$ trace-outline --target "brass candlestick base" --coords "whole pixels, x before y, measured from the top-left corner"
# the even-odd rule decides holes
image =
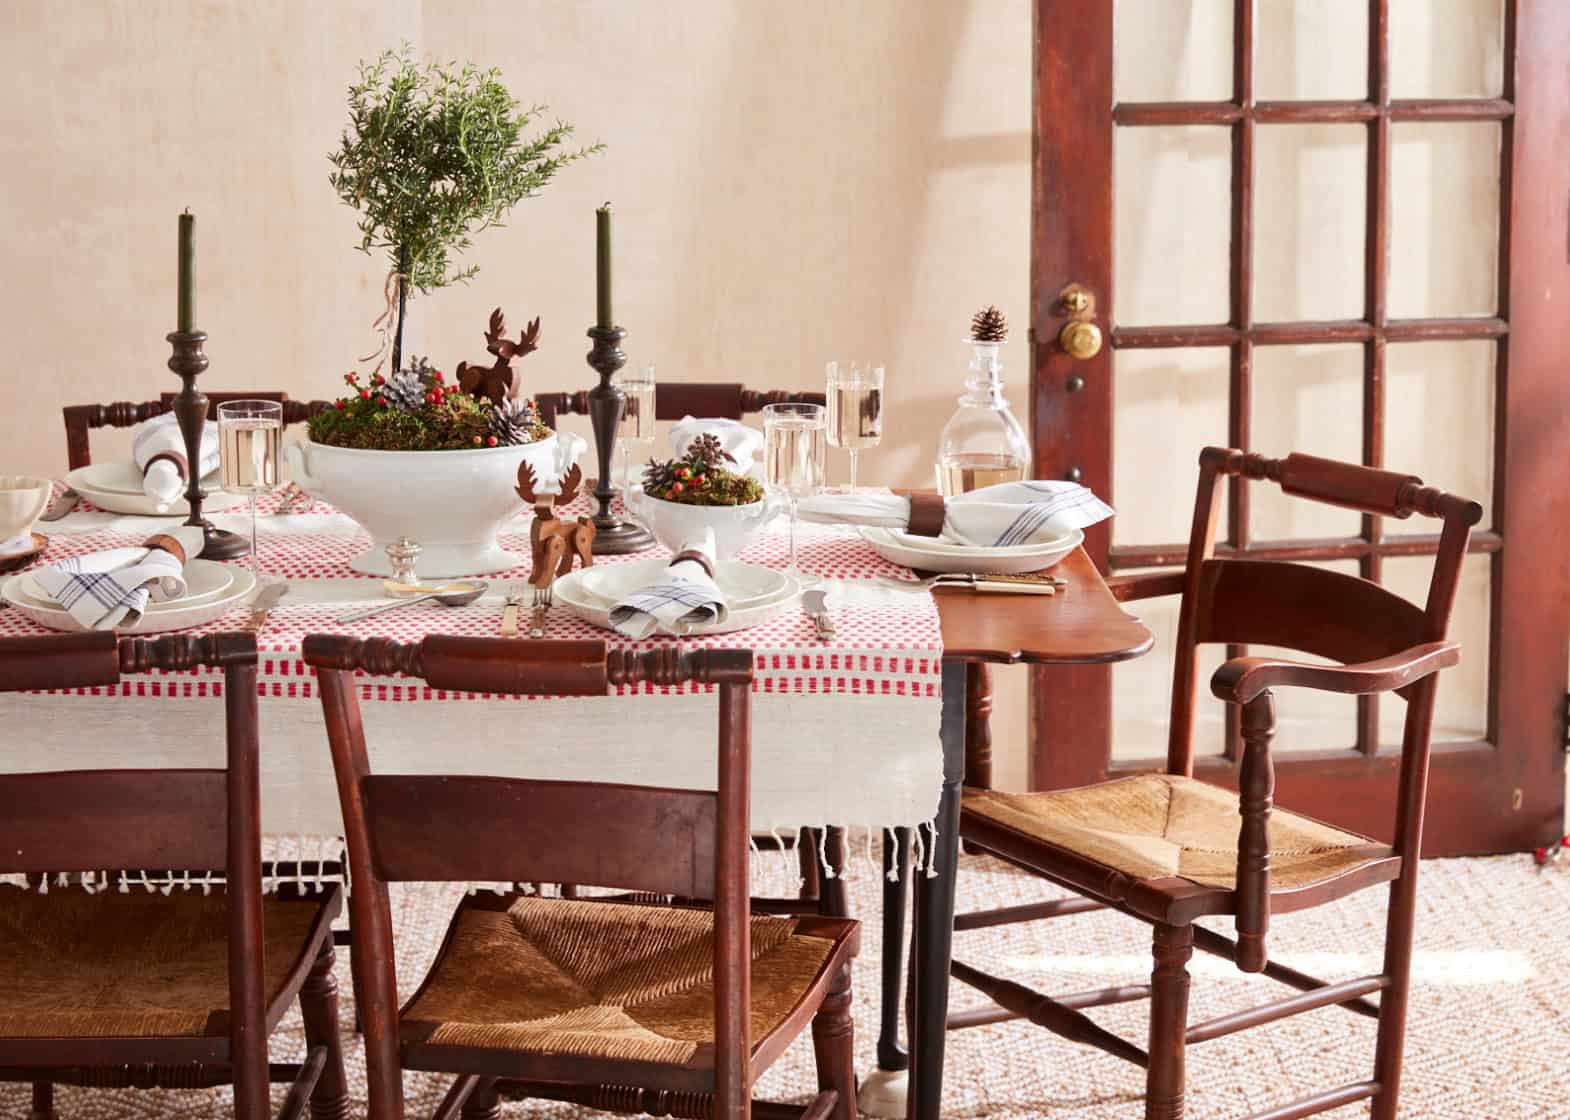
[[[196,387],[196,379],[210,364],[202,348],[208,336],[202,331],[175,331],[165,336],[173,349],[167,366],[182,379],[183,387],[172,404],[184,439],[187,465],[187,487],[185,496],[189,506],[189,516],[184,524],[202,527],[205,545],[199,555],[203,559],[224,560],[246,555],[250,549],[250,542],[241,535],[216,528],[201,515],[205,492],[201,486],[201,438],[208,411],[208,399]]]
[[[626,334],[623,328],[592,327],[586,332],[595,344],[585,360],[600,375],[600,384],[588,391],[588,410],[596,445],[598,476],[593,494],[599,508],[593,516],[594,533],[593,550],[594,555],[622,555],[652,547],[656,541],[647,530],[631,522],[619,521],[611,515],[610,506],[617,493],[610,485],[611,461],[624,402],[624,394],[612,381],[612,375],[626,363],[626,356],[620,345]]]

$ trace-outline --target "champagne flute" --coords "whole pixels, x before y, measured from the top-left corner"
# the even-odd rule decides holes
[[[829,362],[826,369],[827,391],[827,436],[830,445],[847,450],[850,458],[849,493],[857,490],[857,456],[860,449],[879,445],[882,437],[882,411],[884,368],[868,366],[865,370],[853,363],[846,371],[836,362]]]
[[[223,489],[248,495],[251,515],[251,567],[253,576],[260,582],[257,555],[257,498],[278,486],[278,467],[282,428],[282,405],[278,402],[259,400],[242,400],[220,404],[217,409]]]
[[[617,379],[624,396],[624,402],[619,429],[619,438],[623,471],[622,487],[624,491],[632,486],[631,445],[636,444],[642,448],[640,455],[652,447],[655,440],[655,368],[652,363],[645,365],[639,372],[627,371]]]
[[[826,409],[824,405],[808,403],[784,403],[765,406],[763,410],[765,438],[765,484],[772,491],[788,499],[790,520],[789,541],[789,574],[799,579],[803,576],[798,566],[796,537],[799,499],[813,495],[823,490],[826,452]]]

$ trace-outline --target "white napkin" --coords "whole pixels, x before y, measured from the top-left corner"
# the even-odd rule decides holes
[[[735,420],[720,418],[696,418],[689,415],[672,426],[670,433],[670,445],[675,458],[682,458],[691,442],[703,434],[710,434],[718,439],[722,447],[736,462],[729,467],[736,475],[746,475],[752,470],[757,456],[764,446],[764,436],[761,431]]]
[[[724,596],[702,564],[693,559],[677,559],[665,568],[654,582],[624,598],[610,611],[610,621],[617,632],[634,639],[644,639],[657,629],[680,636],[691,626],[724,621],[729,611]],[[715,548],[713,528],[705,527],[700,533],[684,543],[678,553],[695,551],[702,553],[712,567]]]
[[[986,547],[1020,546],[1055,539],[1073,529],[1084,529],[1113,515],[1114,510],[1077,482],[1039,480],[999,483],[947,499],[941,539],[954,543]],[[822,494],[802,500],[798,509],[801,520],[826,523],[848,523],[906,530],[910,515],[910,499],[896,495],[860,492],[853,494]]]
[[[185,443],[176,415],[171,412],[153,417],[134,428],[132,439],[132,456],[137,469],[142,472],[144,493],[156,502],[158,511],[162,512],[182,496],[188,479],[182,466],[185,454]],[[199,478],[218,468],[220,458],[219,439],[216,425],[209,421],[204,423],[200,446]],[[172,452],[180,457],[180,463],[166,458],[154,458]]]
[[[203,530],[195,526],[179,526],[163,535],[175,537],[185,557],[160,547],[142,546],[111,549],[74,557],[37,570],[34,578],[45,593],[66,608],[75,620],[88,629],[107,630],[123,625],[132,626],[140,620],[149,600],[164,601],[180,597],[186,593],[184,566],[187,558],[195,558],[203,546]]]

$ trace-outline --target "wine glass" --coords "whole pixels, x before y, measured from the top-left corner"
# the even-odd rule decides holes
[[[879,445],[882,437],[882,411],[884,368],[869,366],[864,370],[853,362],[847,371],[836,362],[829,362],[826,369],[827,391],[827,436],[830,445],[847,450],[850,458],[849,493],[857,490],[857,456],[860,449]]]
[[[771,491],[788,498],[790,519],[788,572],[799,579],[802,574],[798,566],[796,537],[799,499],[813,495],[823,490],[826,452],[826,409],[824,405],[808,403],[784,403],[765,406],[763,410],[765,438],[765,484]]]
[[[625,491],[633,482],[633,469],[631,463],[631,445],[636,444],[641,447],[640,456],[651,448],[655,440],[655,367],[651,362],[635,373],[629,369],[619,377],[617,382],[625,396],[619,429],[619,438],[623,471],[622,487]]]
[[[217,411],[223,488],[228,491],[248,494],[251,517],[251,567],[253,576],[259,581],[257,561],[257,498],[278,486],[278,468],[283,421],[281,403],[262,400],[241,400],[220,404]]]

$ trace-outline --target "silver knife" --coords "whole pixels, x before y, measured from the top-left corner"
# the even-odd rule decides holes
[[[265,625],[271,610],[288,594],[290,587],[289,583],[280,582],[264,588],[251,603],[250,616],[245,628],[249,632],[259,634]]]
[[[816,637],[821,641],[829,641],[835,636],[834,624],[827,609],[825,592],[819,588],[804,592],[802,600],[803,610],[814,623]]]

